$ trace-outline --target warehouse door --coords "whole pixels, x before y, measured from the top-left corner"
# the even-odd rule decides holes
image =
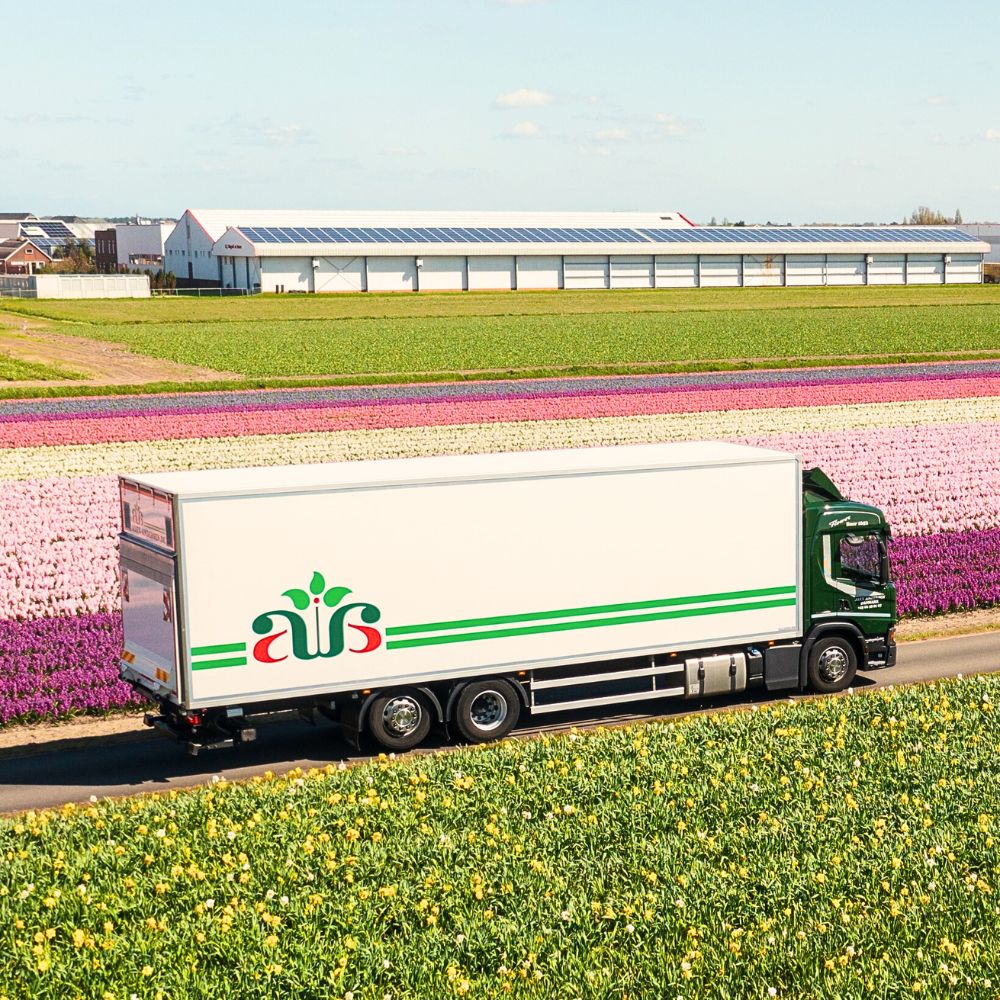
[[[656,256],[655,261],[655,287],[696,287],[698,282],[698,264],[696,255],[672,255],[670,256]]]
[[[609,262],[607,256],[565,256],[564,261],[564,280],[566,289],[608,288],[609,282]]]
[[[739,286],[741,282],[741,258],[737,255],[703,255],[701,259],[700,278],[700,284],[704,287],[718,287]]]
[[[822,254],[797,254],[786,257],[786,268],[785,281],[788,286],[818,286],[826,284],[826,257]]]
[[[320,293],[349,292],[366,291],[364,257],[320,257],[314,259],[314,270],[315,292]]]
[[[908,254],[907,259],[906,272],[908,284],[942,284],[944,280],[944,259],[942,254]]]
[[[743,256],[743,284],[747,286],[782,286],[785,282],[785,259],[782,254],[748,255]]]
[[[865,281],[865,256],[860,254],[830,254],[827,258],[826,271],[828,285],[863,285]]]
[[[468,261],[468,289],[473,290],[512,290],[515,286],[515,268],[513,256],[469,256]]]
[[[905,254],[873,254],[868,265],[868,285],[893,284],[905,284]]]
[[[984,259],[981,254],[950,254],[945,262],[945,275],[947,283],[980,283],[983,279],[983,267]]]
[[[610,260],[610,288],[646,288],[653,287],[654,268],[652,256],[643,255],[633,256],[612,256]]]
[[[516,258],[517,284],[518,289],[558,289],[563,287],[563,264],[562,257],[550,255],[539,256],[529,255],[520,255]]]
[[[414,291],[418,289],[416,259],[412,257],[387,257],[369,256],[367,260],[367,291]]]

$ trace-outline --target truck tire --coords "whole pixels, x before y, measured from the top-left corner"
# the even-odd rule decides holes
[[[431,717],[430,709],[423,695],[412,689],[403,689],[378,695],[371,701],[366,717],[367,727],[374,738],[383,748],[394,751],[404,751],[412,749],[422,743],[430,731]]]
[[[808,677],[811,688],[822,693],[832,693],[844,690],[853,682],[857,668],[857,655],[850,640],[842,636],[831,636],[817,640],[810,651],[808,665]]]
[[[471,743],[483,743],[503,738],[513,729],[518,720],[521,704],[518,694],[509,681],[498,679],[472,682],[464,687],[459,694],[455,707],[454,720],[456,727],[464,739]]]

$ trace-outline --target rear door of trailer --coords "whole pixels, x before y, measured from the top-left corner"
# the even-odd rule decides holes
[[[183,701],[183,671],[179,669],[182,657],[179,630],[176,561],[176,538],[172,498],[164,492],[127,480],[120,480],[120,497],[123,532],[120,538],[120,582],[124,635],[123,664],[150,690],[176,702]]]

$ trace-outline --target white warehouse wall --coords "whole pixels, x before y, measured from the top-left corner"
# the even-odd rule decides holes
[[[219,282],[219,263],[212,251],[216,241],[200,225],[189,212],[185,212],[177,223],[164,243],[164,268],[173,273],[179,279],[186,280],[191,279],[214,283]]]
[[[570,289],[864,285],[975,283],[982,281],[981,256],[977,253],[944,255],[939,253],[827,254],[797,254],[571,255],[424,255],[419,257],[399,256],[246,257],[220,256],[213,261],[217,278],[221,264],[223,285],[251,289],[259,282],[262,291],[273,292],[282,284],[285,291],[321,292],[549,289]]]

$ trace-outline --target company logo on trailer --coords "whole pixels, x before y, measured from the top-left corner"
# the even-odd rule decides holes
[[[381,612],[374,604],[363,602],[342,603],[353,591],[343,586],[328,587],[322,574],[314,571],[308,590],[293,588],[282,593],[290,602],[295,610],[281,609],[262,613],[253,620],[252,631],[262,637],[253,645],[252,658],[259,663],[279,663],[291,656],[300,660],[335,657],[344,652],[367,653],[378,649],[383,639],[381,631],[373,626],[380,620]],[[360,620],[361,624],[348,620],[349,616]]]

